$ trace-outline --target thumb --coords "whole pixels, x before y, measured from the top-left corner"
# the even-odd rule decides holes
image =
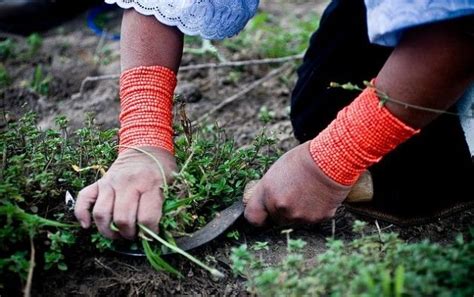
[[[264,204],[264,191],[260,181],[252,181],[247,184],[244,193],[243,202],[245,206],[245,210],[244,215],[248,222],[251,224],[259,227],[264,225],[267,219],[268,215],[267,211]]]
[[[98,183],[96,182],[86,187],[80,191],[77,199],[74,211],[76,217],[80,223],[83,228],[89,228],[91,224],[91,217],[90,210],[94,204],[97,199],[98,195]]]

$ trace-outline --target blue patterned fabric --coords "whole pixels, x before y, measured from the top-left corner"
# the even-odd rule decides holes
[[[386,46],[396,46],[405,29],[416,26],[439,21],[446,20],[469,15],[474,15],[474,0],[365,0],[367,11],[367,18],[369,39],[373,43]]]
[[[133,8],[138,12],[145,15],[153,15],[161,22],[167,25],[178,27],[184,34],[191,35],[198,35],[206,39],[222,39],[234,36],[242,30],[246,24],[254,15],[258,6],[259,0],[105,0],[105,2],[111,4],[115,3],[124,9]]]

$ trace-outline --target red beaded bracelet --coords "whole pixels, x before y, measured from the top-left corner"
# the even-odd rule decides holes
[[[310,143],[310,152],[313,159],[323,172],[335,181],[343,185],[351,185],[355,183],[362,172],[376,162],[403,142],[419,132],[405,124],[397,118],[385,107],[380,105],[380,101],[373,87],[368,87],[349,105],[339,112],[336,119]]]
[[[173,71],[165,67],[159,66],[143,66],[128,70],[123,72],[120,79],[120,90],[121,108],[120,119],[121,127],[119,131],[120,146],[119,153],[127,149],[123,146],[131,147],[136,146],[152,146],[162,148],[174,154],[172,119],[173,121],[172,111],[174,90],[177,82],[176,75]]]

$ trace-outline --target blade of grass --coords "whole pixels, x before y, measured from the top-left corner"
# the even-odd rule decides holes
[[[179,208],[180,207],[187,205],[194,201],[195,201],[196,198],[194,197],[190,197],[188,198],[177,200],[165,200],[164,206],[163,209],[163,213],[167,213],[171,211],[173,211]]]
[[[179,277],[183,277],[183,275],[163,259],[160,257],[158,253],[154,252],[149,243],[147,239],[143,239],[141,240],[143,248],[143,249],[148,260],[153,267],[154,268],[159,271],[165,271],[169,273],[171,273]]]
[[[224,274],[218,270],[214,268],[210,267],[191,255],[178,247],[173,245],[169,243],[145,226],[141,224],[137,224],[143,233],[144,232],[171,250],[182,255],[202,268],[210,272],[214,277],[219,278],[223,278]]]

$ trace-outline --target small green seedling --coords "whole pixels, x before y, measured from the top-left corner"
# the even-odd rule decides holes
[[[44,73],[41,65],[37,65],[34,70],[33,77],[30,84],[31,89],[35,92],[41,95],[48,95],[49,91],[50,83],[52,79],[53,78],[49,75],[45,75],[45,73]]]

